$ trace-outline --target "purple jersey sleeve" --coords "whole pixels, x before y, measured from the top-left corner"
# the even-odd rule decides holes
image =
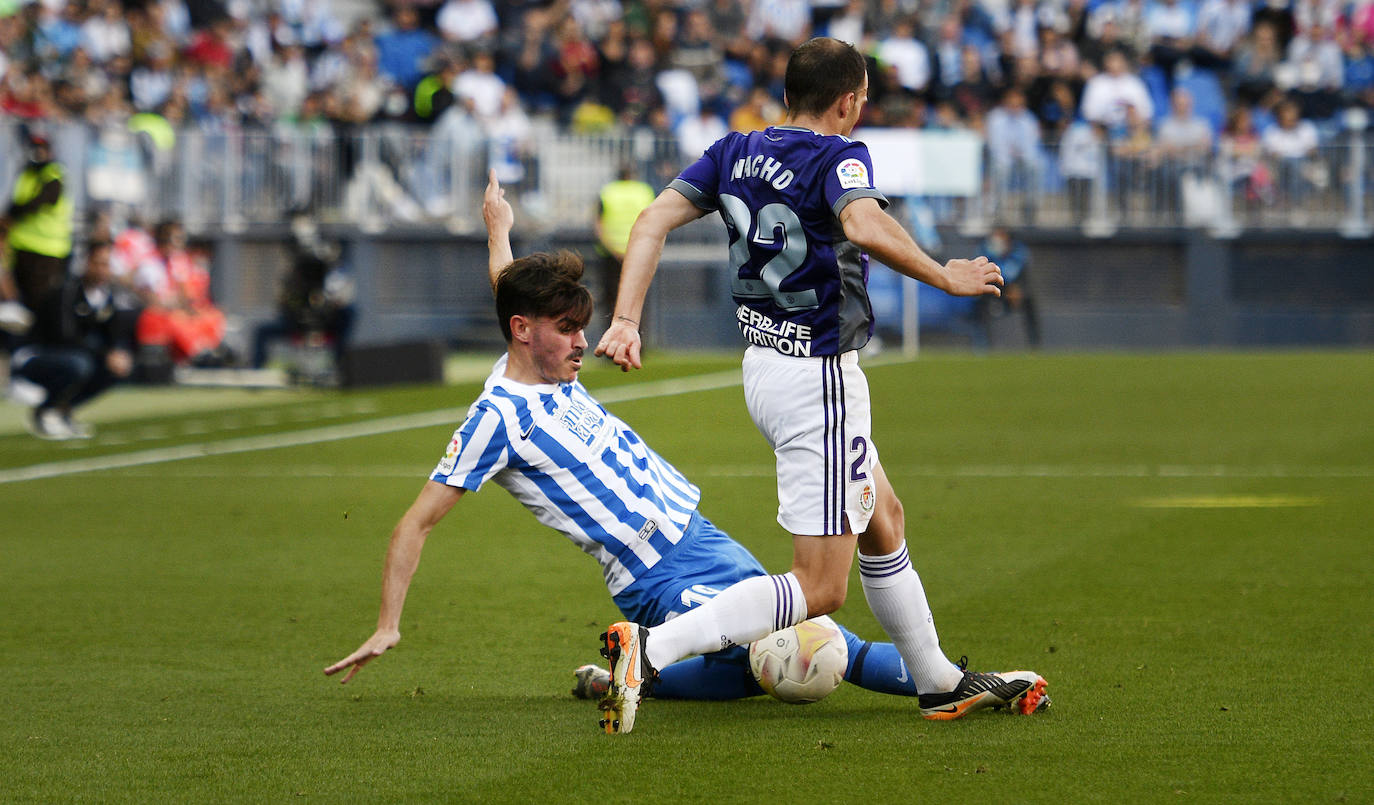
[[[825,198],[836,218],[847,204],[860,198],[875,198],[884,209],[888,206],[887,199],[874,186],[871,158],[865,143],[853,141],[837,154],[837,159],[833,167],[826,171],[823,177]]]

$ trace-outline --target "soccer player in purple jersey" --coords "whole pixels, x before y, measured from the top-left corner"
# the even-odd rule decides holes
[[[604,706],[607,722],[632,721],[643,680],[680,657],[753,641],[772,631],[837,609],[846,598],[848,576],[857,546],[864,592],[872,610],[899,650],[916,684],[921,715],[946,721],[986,707],[1011,707],[1028,714],[1048,704],[1043,678],[1031,671],[979,673],[951,663],[942,652],[922,584],[907,554],[902,506],[885,474],[872,441],[868,389],[856,356],[872,335],[873,318],[866,291],[868,253],[899,272],[958,296],[999,295],[1002,278],[998,266],[983,257],[940,264],[927,256],[884,208],[887,202],[875,186],[867,147],[849,138],[867,100],[868,81],[863,57],[849,44],[821,37],[800,45],[790,57],[785,76],[787,124],[746,135],[733,132],[715,143],[658,196],[632,227],[613,322],[596,349],[626,370],[641,367],[638,319],[668,232],[711,212],[719,210],[729,232],[732,292],[737,305],[737,325],[750,345],[743,360],[745,396],[752,417],[777,454],[780,524],[794,535],[794,562],[787,574],[742,580],[694,611],[652,628],[626,621],[609,627],[602,652],[611,660],[612,688]]]

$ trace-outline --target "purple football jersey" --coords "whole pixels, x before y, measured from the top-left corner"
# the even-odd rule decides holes
[[[865,144],[840,136],[824,136],[799,127],[776,126],[748,134],[732,133],[718,141],[669,185],[702,209],[719,210],[729,232],[733,298],[737,304],[737,323],[746,340],[796,357],[833,355],[862,347],[872,335],[873,319],[867,292],[868,257],[845,237],[838,215],[853,199],[874,198],[885,208],[888,200],[873,186],[871,160]]]

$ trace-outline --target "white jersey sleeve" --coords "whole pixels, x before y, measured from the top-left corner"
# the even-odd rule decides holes
[[[430,476],[431,480],[475,492],[487,481],[507,466],[510,454],[509,447],[510,441],[505,420],[489,401],[480,400],[472,406],[464,423],[455,431],[444,456]]]

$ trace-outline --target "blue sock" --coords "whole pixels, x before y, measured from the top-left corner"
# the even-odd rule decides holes
[[[660,670],[658,682],[653,686],[652,694],[656,699],[729,700],[759,695],[763,692],[755,681],[749,666],[747,647],[739,646],[730,649],[677,662]]]
[[[738,646],[727,650],[680,661],[660,670],[660,676],[651,693],[656,699],[729,700],[763,694],[749,668],[747,647]],[[914,682],[907,672],[899,653],[893,644],[865,641],[840,625],[846,640],[849,659],[845,674],[845,680],[873,692],[914,697],[917,693]]]
[[[869,690],[882,693],[907,696],[917,696],[915,684],[907,670],[897,649],[894,644],[865,641],[840,625],[848,647],[848,666],[845,673],[845,680]]]

